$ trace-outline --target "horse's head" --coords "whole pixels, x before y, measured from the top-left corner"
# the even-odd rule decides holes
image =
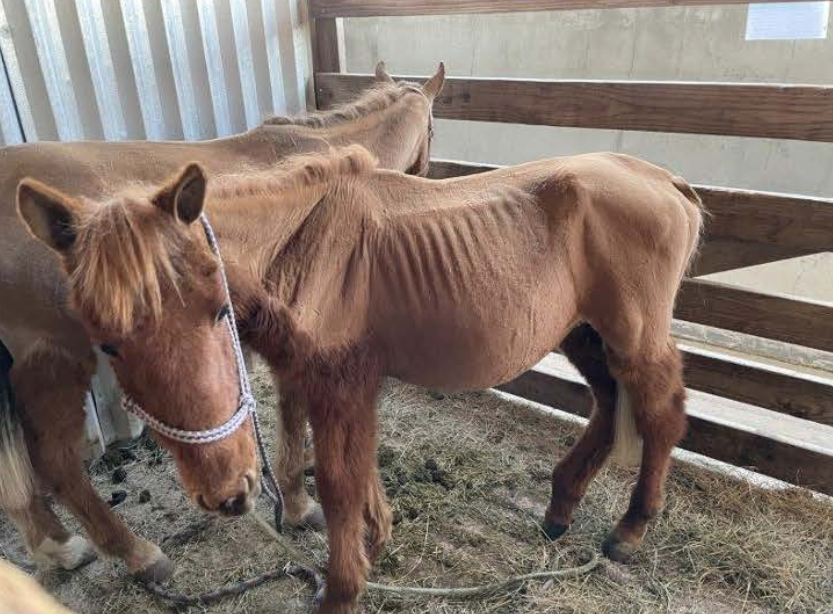
[[[225,424],[241,405],[241,393],[235,352],[225,317],[230,308],[216,254],[211,249],[199,219],[203,209],[207,180],[199,166],[190,164],[160,190],[134,186],[101,203],[65,195],[40,182],[26,178],[18,185],[18,212],[33,235],[59,255],[67,274],[70,303],[93,343],[108,355],[123,390],[154,419],[177,430],[202,431]],[[258,469],[251,420],[247,418],[238,429],[218,441],[185,444],[170,435],[155,434],[161,444],[172,452],[188,495],[204,509],[232,515],[248,512],[258,491]]]
[[[401,170],[409,174],[427,176],[430,162],[430,150],[434,132],[433,102],[442,89],[445,77],[444,63],[440,63],[437,72],[422,85],[406,81],[396,81],[388,74],[384,62],[379,62],[375,69],[376,88],[389,89],[401,95],[400,116],[393,111],[388,112],[388,120],[391,126],[391,134],[395,136],[395,141],[375,152],[382,167]]]

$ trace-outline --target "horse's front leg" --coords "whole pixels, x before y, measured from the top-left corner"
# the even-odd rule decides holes
[[[372,494],[371,481],[379,482],[374,471],[376,440],[375,390],[356,390],[342,395],[310,400],[310,411],[316,454],[316,483],[326,517],[330,552],[325,596],[317,614],[351,614],[365,585],[370,565],[365,545],[365,514],[368,509],[374,510],[376,501],[368,508],[369,498]],[[377,553],[387,535],[387,528],[375,531],[372,547]]]
[[[25,420],[25,432],[33,469],[41,485],[48,490],[78,518],[96,547],[105,554],[123,559],[131,572],[139,577],[159,581],[168,578],[173,570],[171,563],[157,546],[133,534],[98,495],[89,480],[81,456],[85,420],[83,402],[93,368],[92,364],[74,358],[57,349],[43,347],[31,352],[12,368],[11,375],[12,389]],[[69,560],[74,565],[87,558],[84,541],[61,533],[59,526],[53,522],[51,528],[43,521],[45,539],[33,548],[36,559],[51,561],[66,567]],[[40,516],[49,521],[48,509],[39,507]]]
[[[286,522],[292,525],[304,525],[316,530],[322,530],[326,527],[322,509],[306,492],[304,475],[306,462],[305,439],[308,414],[306,402],[298,388],[288,378],[281,378],[273,374],[273,381],[280,395],[280,402],[278,406],[276,442],[275,470],[284,495]]]

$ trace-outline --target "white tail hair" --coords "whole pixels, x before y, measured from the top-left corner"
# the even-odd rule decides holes
[[[0,506],[7,509],[22,509],[28,505],[33,494],[34,487],[33,470],[17,412],[14,403],[8,375],[11,364],[11,357],[0,343]]]
[[[643,442],[641,437],[637,430],[636,423],[629,395],[626,389],[621,383],[617,383],[617,391],[614,424],[614,443],[611,455],[612,461],[623,467],[638,467],[641,461]]]

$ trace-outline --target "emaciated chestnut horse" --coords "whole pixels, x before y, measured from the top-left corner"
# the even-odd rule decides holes
[[[0,486],[0,505],[19,525],[38,564],[74,568],[94,554],[83,538],[68,535],[42,494],[49,490],[77,516],[101,552],[124,559],[131,571],[162,580],[172,567],[158,548],[131,533],[94,492],[84,472],[80,456],[84,420],[83,399],[95,366],[94,345],[106,350],[123,386],[165,422],[201,428],[223,423],[236,403],[228,380],[236,372],[222,330],[207,327],[223,304],[213,261],[194,214],[202,206],[203,174],[195,168],[155,195],[146,185],[159,185],[192,159],[213,173],[268,168],[291,153],[325,150],[332,145],[361,142],[387,167],[425,174],[428,165],[432,127],[431,104],[444,83],[443,67],[423,86],[393,82],[381,62],[376,70],[377,84],[352,104],[327,112],[294,119],[274,118],[246,134],[204,142],[37,143],[0,149]],[[254,474],[255,462],[247,431],[215,448],[202,447],[201,452],[162,440],[175,453],[188,492],[207,509],[246,510],[250,493],[241,476]],[[287,442],[297,441],[302,458],[304,425],[289,424]],[[174,191],[188,200],[187,215],[174,213]],[[17,216],[17,186],[28,177],[20,193],[25,223]],[[299,522],[316,515],[314,507],[287,520]],[[163,326],[148,334],[157,320]]]
[[[544,520],[544,531],[553,539],[565,532],[589,483],[614,447],[634,447],[639,439],[626,437],[630,430],[643,438],[640,474],[628,510],[603,545],[612,559],[624,560],[641,544],[649,522],[659,511],[672,448],[682,438],[686,425],[681,357],[670,335],[673,304],[683,275],[698,245],[703,215],[699,198],[685,181],[654,165],[620,154],[595,154],[553,159],[462,178],[434,181],[376,169],[371,156],[358,147],[292,161],[278,171],[214,180],[207,208],[223,236],[223,249],[233,263],[229,274],[242,338],[267,359],[280,378],[282,390],[308,408],[316,452],[316,483],[326,517],[330,549],[328,587],[321,613],[350,613],[363,587],[370,564],[391,534],[391,516],[375,463],[377,395],[381,378],[388,376],[439,390],[485,389],[516,377],[559,344],[591,384],[597,405],[586,432],[553,472],[551,501]]]

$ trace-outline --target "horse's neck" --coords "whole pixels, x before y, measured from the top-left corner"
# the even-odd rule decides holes
[[[321,128],[310,129],[313,133],[335,147],[356,144],[363,146],[378,159],[380,168],[405,171],[413,161],[422,134],[427,128],[423,127],[423,114],[416,105],[410,104],[407,100],[403,99],[393,103],[390,107],[372,112],[361,118],[342,122]]]
[[[208,198],[207,213],[216,233],[223,257],[243,268],[261,285],[268,283],[268,276],[285,247],[303,224],[320,198],[322,188],[318,187],[302,188],[290,198],[283,196],[262,196],[224,200]]]

